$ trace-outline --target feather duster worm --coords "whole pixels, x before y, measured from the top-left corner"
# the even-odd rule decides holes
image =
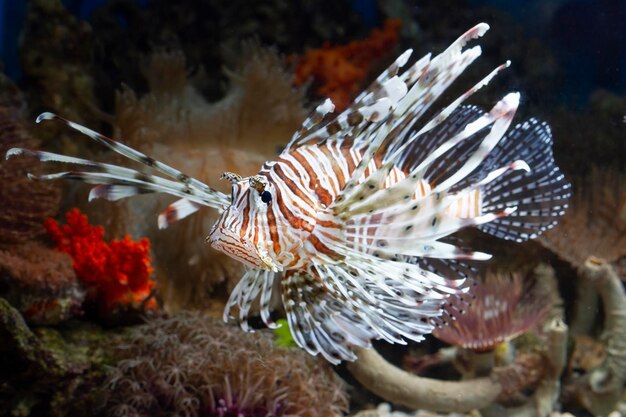
[[[529,277],[517,272],[511,273],[495,272],[491,271],[481,277],[471,291],[473,299],[470,304],[455,298],[445,308],[447,313],[436,321],[441,325],[432,332],[434,336],[450,344],[479,351],[488,351],[494,349],[499,344],[507,341],[535,327],[545,320],[552,307],[554,300],[554,289],[545,280],[541,281],[532,273]]]
[[[246,334],[237,328],[226,326],[200,314],[183,314],[169,319],[157,320],[134,329],[127,344],[120,346],[118,353],[121,360],[109,373],[105,387],[107,394],[106,412],[111,416],[128,415],[157,417],[175,415],[190,417],[213,416],[238,416],[242,417],[273,416],[296,416],[307,417],[340,415],[348,407],[344,386],[328,365],[297,350],[278,347],[267,333]]]

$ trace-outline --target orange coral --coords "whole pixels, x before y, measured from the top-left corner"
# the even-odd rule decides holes
[[[61,226],[52,219],[47,219],[44,226],[60,251],[69,254],[73,260],[73,267],[79,280],[88,287],[88,299],[96,303],[105,313],[119,307],[129,306],[137,307],[143,304],[147,308],[156,308],[156,301],[150,297],[157,283],[150,278],[153,271],[149,253],[150,240],[144,238],[137,242],[131,240],[129,234],[120,240],[112,240],[109,244],[103,240],[104,230],[103,226],[93,226],[88,223],[87,217],[77,209],[72,209],[66,215],[67,224]]]
[[[309,50],[303,56],[296,60],[294,85],[299,86],[312,77],[314,81],[315,92],[318,96],[331,98],[338,112],[345,109],[360,90],[362,83],[372,68],[373,64],[392,50],[398,39],[398,33],[402,22],[398,19],[386,19],[382,29],[375,28],[366,40],[353,41],[343,46],[331,46],[327,43],[321,48]]]

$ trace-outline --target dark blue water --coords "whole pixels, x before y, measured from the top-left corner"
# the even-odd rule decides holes
[[[619,93],[626,89],[626,0],[524,0],[510,1],[488,0],[469,0],[470,5],[477,9],[487,6],[510,14],[516,22],[522,24],[528,35],[538,37],[549,47],[562,68],[566,68],[566,75],[562,81],[561,100],[571,107],[583,107],[590,93],[600,87]],[[26,0],[0,0],[0,54],[5,73],[18,81],[21,75],[18,52],[18,42],[27,2]],[[88,19],[96,9],[108,0],[63,0],[67,9],[82,19]],[[378,22],[376,11],[376,2],[372,0],[351,0],[352,6],[367,26],[375,26]],[[136,4],[147,6],[150,0],[135,0]],[[120,19],[121,26],[125,23]]]

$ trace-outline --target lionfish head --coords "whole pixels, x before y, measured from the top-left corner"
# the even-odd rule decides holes
[[[223,174],[221,178],[229,180],[232,184],[231,206],[226,207],[210,231],[207,240],[213,248],[249,266],[260,269],[271,270],[276,272],[282,269],[281,265],[273,260],[268,254],[266,238],[263,233],[257,233],[257,229],[262,226],[259,222],[267,221],[266,216],[267,208],[271,202],[271,193],[269,185],[265,178],[258,176],[243,178],[239,175],[228,172]]]

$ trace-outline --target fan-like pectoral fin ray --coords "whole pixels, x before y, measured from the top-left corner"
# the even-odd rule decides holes
[[[496,119],[491,130],[472,155],[461,168],[447,179],[436,186],[433,192],[440,192],[448,189],[466,177],[480,165],[503,137],[511,123],[519,104],[519,93],[511,93],[504,97],[502,101],[497,104],[496,108],[500,107],[501,116]]]
[[[270,313],[270,302],[272,297],[274,280],[276,279],[277,274],[273,273],[269,271],[264,271],[266,275],[263,279],[263,286],[261,292],[259,303],[260,303],[260,312],[262,320],[267,327],[271,329],[275,329],[279,327],[275,322],[271,320]]]
[[[187,188],[183,184],[157,177],[145,175],[141,179],[102,172],[70,171],[47,174],[38,175],[28,174],[28,178],[40,180],[51,180],[62,179],[75,180],[90,184],[95,184],[125,187],[120,189],[104,187],[95,187],[90,193],[89,200],[102,197],[111,200],[148,192],[157,193],[164,193],[188,199],[203,205],[209,206],[207,202],[204,198],[188,193]]]
[[[489,213],[478,216],[468,218],[450,217],[439,219],[434,218],[431,230],[424,233],[422,239],[430,239],[434,240],[442,238],[464,228],[472,226],[479,226],[510,215],[516,211],[517,207],[510,207],[497,212]]]
[[[497,67],[490,73],[450,104],[443,109],[438,115],[433,118],[417,132],[416,136],[418,137],[436,127],[443,122],[468,98],[483,87],[487,85],[491,80],[503,70],[510,66],[510,61],[506,61],[505,63]]]
[[[327,289],[306,271],[290,271],[283,277],[282,286],[282,292],[283,302],[291,332],[297,344],[309,353],[313,355],[321,354],[332,363],[337,364],[343,359],[354,360],[355,356],[345,342],[345,336],[339,333],[335,335],[332,331],[332,325],[327,325],[333,310],[338,308],[337,299],[329,295]],[[310,291],[303,291],[306,287]]]
[[[503,70],[510,66],[510,60],[497,67],[489,74],[464,93],[453,102],[447,106],[427,123],[416,133],[411,134],[408,140],[403,140],[413,125],[407,125],[407,127],[390,146],[384,161],[396,161],[400,155],[406,154],[407,149],[417,140],[420,140],[423,135],[447,121],[449,116],[468,98],[477,91],[488,84],[491,80]]]
[[[430,297],[428,291],[420,287],[418,292],[414,290],[415,286],[409,283],[411,287],[407,286],[407,282],[401,274],[396,275],[388,273],[377,268],[377,272],[371,272],[353,260],[346,260],[346,262],[329,266],[330,274],[326,274],[327,282],[333,282],[335,276],[342,276],[340,271],[346,270],[356,274],[367,290],[375,298],[374,302],[366,302],[358,291],[352,291],[353,295],[349,298],[351,303],[358,298],[357,308],[355,311],[362,312],[364,320],[378,333],[379,337],[394,343],[403,343],[403,337],[414,340],[418,339],[424,334],[429,332],[428,318],[437,317],[440,313],[439,306],[447,296]],[[398,295],[390,295],[380,287],[380,281],[386,281],[389,286],[393,286],[396,292],[411,297],[413,301],[411,305],[400,302]]]
[[[102,184],[96,186],[91,189],[88,198],[89,202],[99,198],[111,201],[116,201],[133,196],[150,192],[150,191],[140,187],[131,185],[124,185]]]
[[[420,340],[434,328],[429,319],[440,316],[442,299],[434,300],[413,291],[413,305],[409,306],[399,303],[397,298],[386,293],[380,289],[379,280],[372,281],[371,275],[357,275],[364,272],[355,265],[342,263],[336,264],[314,264],[308,270],[288,271],[283,280],[283,301],[291,331],[297,344],[313,355],[321,354],[332,363],[337,363],[341,360],[352,360],[356,357],[352,351],[353,346],[369,347],[371,338],[381,338],[393,343],[406,343],[404,339]],[[396,289],[410,293],[412,290],[395,281]],[[354,279],[345,279],[355,273]]]
[[[389,253],[389,257],[381,256],[384,252],[386,246],[394,242],[381,241],[368,241],[366,236],[361,240],[353,240],[344,236],[325,234],[317,230],[313,232],[318,240],[331,250],[345,255],[344,262],[350,265],[349,273],[362,279],[366,277],[368,281],[377,286],[378,290],[395,299],[398,305],[412,306],[415,302],[414,293],[407,294],[399,290],[393,282],[398,282],[405,288],[416,293],[435,298],[444,298],[448,294],[463,291],[463,280],[447,279],[425,270],[414,264],[405,262],[402,256],[397,253],[395,257]],[[418,242],[416,238],[415,243],[425,248],[431,241]],[[378,243],[379,247],[371,250],[367,246],[374,242]],[[377,239],[373,234],[369,239]],[[481,258],[483,254],[478,254],[475,256]],[[438,247],[443,250],[443,245]],[[485,253],[483,257],[489,257]]]
[[[244,331],[250,331],[248,320],[248,315],[253,302],[257,299],[260,293],[262,298],[269,296],[265,293],[269,290],[271,298],[272,284],[274,277],[274,273],[270,271],[257,269],[250,269],[245,273],[231,293],[228,301],[225,307],[223,315],[223,320],[228,323],[231,309],[236,306],[239,310],[238,315],[239,324]]]

